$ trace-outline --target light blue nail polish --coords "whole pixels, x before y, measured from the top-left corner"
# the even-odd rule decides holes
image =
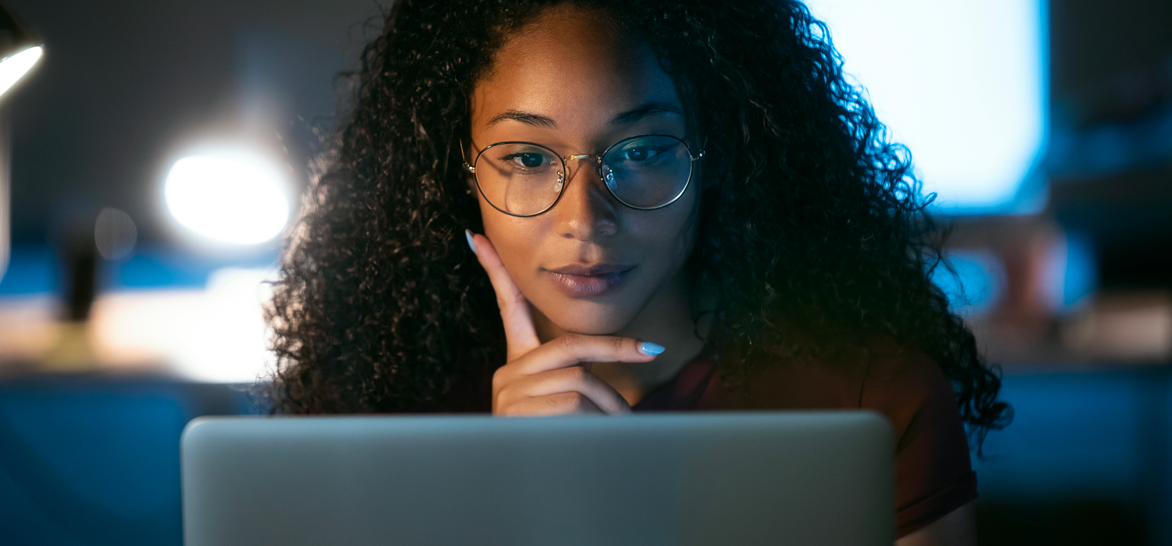
[[[473,239],[472,233],[470,229],[466,229],[466,238],[469,246],[473,253],[476,254],[476,248]]]
[[[663,346],[654,343],[648,342],[641,342],[639,348],[642,353],[654,356],[663,353],[665,349]]]

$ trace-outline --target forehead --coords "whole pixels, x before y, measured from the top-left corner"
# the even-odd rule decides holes
[[[574,7],[555,7],[547,10],[507,40],[496,54],[489,74],[474,90],[473,123],[482,123],[495,114],[510,109],[538,113],[554,118],[559,125],[592,122],[652,102],[680,105],[673,80],[665,71],[651,48],[642,41],[626,34],[606,15]]]

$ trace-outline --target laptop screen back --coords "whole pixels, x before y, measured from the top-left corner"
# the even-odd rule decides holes
[[[199,418],[188,425],[182,440],[184,527],[186,546],[366,544],[490,545],[653,544],[892,544],[895,537],[894,466],[891,428],[885,418],[873,412],[682,413],[604,417],[494,418],[490,416]]]

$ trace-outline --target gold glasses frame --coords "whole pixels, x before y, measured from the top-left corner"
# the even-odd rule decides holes
[[[505,141],[494,143],[483,148],[479,151],[471,164],[467,160],[461,140],[460,149],[463,169],[473,175],[478,191],[494,209],[511,216],[525,218],[541,215],[553,208],[560,200],[565,190],[569,162],[575,159],[582,160],[592,157],[596,157],[595,171],[610,195],[623,205],[634,210],[646,211],[657,210],[673,204],[686,192],[694,175],[695,162],[704,157],[706,152],[702,149],[693,155],[691,149],[684,140],[673,135],[663,134],[645,134],[625,138],[614,143],[600,154],[574,154],[562,156],[547,146],[525,141]],[[609,152],[630,141],[650,137],[664,137],[672,139],[684,146],[692,165],[687,179],[677,194],[665,203],[651,207],[641,207],[629,203],[616,194],[602,173],[604,159]],[[557,187],[558,195],[547,208],[533,214],[523,215],[503,210],[489,199],[485,193],[476,174],[476,165],[485,152],[494,147],[511,144],[531,146],[549,151],[553,156],[558,158],[561,165],[558,172]],[[609,174],[613,179],[613,172]]]

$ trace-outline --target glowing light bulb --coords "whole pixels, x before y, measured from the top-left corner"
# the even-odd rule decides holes
[[[167,205],[171,213],[180,224],[204,236],[218,241],[237,244],[256,244],[271,240],[283,231],[289,219],[290,205],[283,189],[289,185],[277,167],[260,157],[240,152],[227,152],[186,157],[176,162],[167,176],[164,192]]]
[[[0,61],[0,95],[2,95],[27,73],[39,60],[43,53],[43,48],[39,46],[35,46],[23,50]]]

